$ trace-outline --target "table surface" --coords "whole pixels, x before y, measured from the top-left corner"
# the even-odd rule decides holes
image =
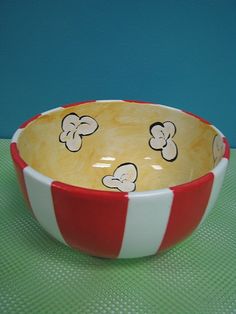
[[[10,140],[0,140],[0,313],[123,313],[236,313],[236,150],[231,149],[231,159],[222,190],[216,205],[206,221],[192,236],[171,250],[156,256],[130,260],[111,260],[93,257],[75,251],[54,240],[43,231],[27,210],[18,186],[9,151]]]

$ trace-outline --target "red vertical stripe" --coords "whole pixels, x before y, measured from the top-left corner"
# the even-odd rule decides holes
[[[98,256],[116,258],[119,254],[123,238],[128,202],[128,193],[97,191],[70,186],[59,182],[52,182],[52,194],[56,216],[59,228],[66,242],[71,246],[89,254]]]
[[[166,249],[176,244],[184,239],[191,234],[198,225],[199,224],[207,206],[208,202],[211,192],[214,179],[213,173],[208,173],[207,175],[190,183],[177,186],[172,188],[174,195],[170,216],[166,231],[161,245],[160,250]]]
[[[25,200],[28,205],[28,207],[33,216],[34,216],[34,214],[31,207],[28,195],[24,178],[23,170],[27,165],[20,157],[18,151],[16,143],[11,143],[10,147],[11,153],[13,159],[16,172],[18,180],[20,184],[21,189]]]
[[[225,152],[223,157],[227,158],[228,160],[230,156],[230,147],[228,142],[226,138],[224,136],[223,141],[225,145]]]

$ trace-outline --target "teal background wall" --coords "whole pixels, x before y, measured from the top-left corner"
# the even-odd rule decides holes
[[[91,99],[135,99],[157,102],[194,112],[215,124],[229,139],[232,147],[236,145],[236,0],[217,0],[213,1],[201,0],[170,0],[156,1],[124,0],[116,1],[94,0],[74,1],[48,0],[12,1],[0,0],[0,137],[10,138],[17,127],[25,120],[35,114],[62,104]]]

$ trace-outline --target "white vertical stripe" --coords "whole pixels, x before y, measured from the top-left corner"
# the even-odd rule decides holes
[[[203,216],[200,224],[198,228],[200,227],[200,226],[203,222],[212,208],[213,208],[216,202],[222,186],[226,171],[228,162],[228,159],[224,158],[223,158],[217,166],[211,171],[214,175],[214,179],[211,194],[208,203],[207,207]]]
[[[60,241],[66,244],[62,236],[58,227],[55,215],[54,209],[51,192],[51,186],[52,180],[36,171],[29,166],[23,169],[25,182],[27,190],[30,203],[33,211],[36,218],[43,228],[55,238]]]
[[[183,112],[182,110],[177,108],[164,105],[160,104],[157,105],[160,107],[165,108],[172,111]]]
[[[162,189],[162,190],[143,193],[133,192],[129,194],[129,199],[124,236],[119,258],[130,258],[146,256],[155,254],[158,250],[165,233],[169,218],[173,197],[173,192],[169,189]]]
[[[19,137],[22,131],[22,128],[20,128],[16,130],[12,138],[11,143],[17,143]]]
[[[53,112],[63,109],[65,108],[62,107],[56,107],[58,108],[51,109],[40,114],[42,115],[46,115]]]
[[[224,134],[218,129],[213,125],[211,125],[212,128],[223,138],[224,138]]]
[[[124,100],[96,100],[96,102],[124,102]]]

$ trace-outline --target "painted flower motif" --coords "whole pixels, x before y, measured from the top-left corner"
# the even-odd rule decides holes
[[[172,139],[174,136],[176,132],[176,128],[175,124],[169,121],[163,122],[165,123],[157,122],[155,123],[150,126],[150,132],[153,137],[150,139],[149,144],[152,149],[160,151],[163,158],[167,161],[173,161],[177,158],[178,154],[178,151],[177,146],[173,140]]]
[[[108,175],[104,177],[103,177],[102,181],[105,186],[111,188],[116,188],[120,191],[125,192],[130,192],[135,191],[136,187],[135,183],[137,179],[138,174],[137,167],[132,163],[124,163],[117,167],[113,174],[114,175]]]
[[[213,147],[212,145],[213,155],[214,165],[217,165],[223,156],[225,151],[225,145],[223,141],[221,136],[218,134],[214,136],[213,143]]]
[[[88,116],[83,116],[79,117],[76,113],[71,113],[69,114],[63,118],[61,128],[62,126],[62,131],[59,137],[60,142],[65,143],[66,148],[71,152],[75,152],[79,151],[82,145],[82,136],[86,136],[91,134],[95,132],[97,130],[98,126],[97,121],[92,118]]]

